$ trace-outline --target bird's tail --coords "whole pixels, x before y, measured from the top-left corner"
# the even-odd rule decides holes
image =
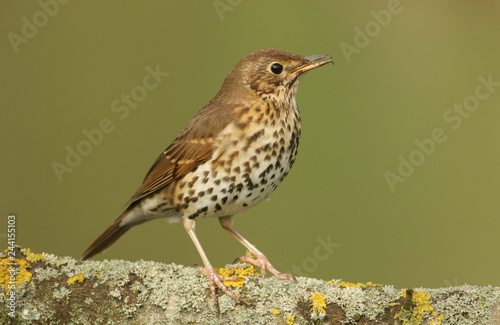
[[[97,238],[87,249],[82,255],[81,260],[85,260],[101,252],[102,252],[108,248],[120,238],[124,233],[128,231],[131,227],[123,226],[119,226],[122,220],[121,216]]]

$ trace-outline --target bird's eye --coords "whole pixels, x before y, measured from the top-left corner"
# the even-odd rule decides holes
[[[279,75],[283,70],[283,66],[281,64],[277,63],[273,63],[270,68],[273,73]]]

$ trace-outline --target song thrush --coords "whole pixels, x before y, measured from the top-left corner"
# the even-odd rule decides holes
[[[227,280],[216,273],[209,261],[195,233],[195,221],[199,218],[218,217],[222,227],[233,235],[253,254],[255,258],[244,256],[238,260],[260,266],[264,277],[266,269],[279,278],[295,279],[293,275],[281,273],[274,268],[263,254],[232,227],[232,216],[246,211],[267,199],[289,172],[295,160],[301,132],[300,116],[295,97],[300,77],[306,72],[331,62],[329,55],[301,56],[277,49],[254,51],[239,61],[226,77],[218,94],[192,119],[171,144],[157,159],[147,174],[140,188],[127,203],[128,208],[83,254],[82,261],[106,249],[133,226],[158,218],[169,218],[176,221],[182,220],[185,229],[190,236],[204,263],[204,268],[198,268],[209,278],[212,295],[215,301],[215,284],[236,301],[241,301],[221,282]]]

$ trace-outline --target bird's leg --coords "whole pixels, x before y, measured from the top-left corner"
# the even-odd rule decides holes
[[[182,221],[185,229],[190,236],[198,251],[201,257],[205,267],[198,266],[198,270],[209,278],[210,286],[213,300],[216,301],[216,285],[225,293],[238,303],[242,301],[235,295],[224,285],[222,281],[235,281],[241,278],[228,278],[218,275],[210,263],[195,233],[195,221],[190,219],[184,219],[183,217]]]
[[[240,256],[237,260],[255,265],[261,267],[261,270],[263,277],[266,277],[266,269],[268,270],[277,277],[291,280],[296,281],[295,277],[291,274],[285,274],[278,271],[274,268],[272,264],[268,261],[267,257],[248,241],[235,230],[232,226],[232,216],[227,216],[225,217],[219,217],[219,221],[224,229],[228,231],[253,254],[256,258],[251,258],[247,256]]]

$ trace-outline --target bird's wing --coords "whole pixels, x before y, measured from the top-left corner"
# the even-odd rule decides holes
[[[145,178],[142,185],[126,204],[127,206],[181,178],[188,173],[211,158],[214,151],[214,142],[217,136],[220,132],[232,119],[231,115],[227,114],[221,118],[219,114],[214,114],[214,109],[210,110],[206,107],[196,115],[172,143],[156,160],[150,169]]]

